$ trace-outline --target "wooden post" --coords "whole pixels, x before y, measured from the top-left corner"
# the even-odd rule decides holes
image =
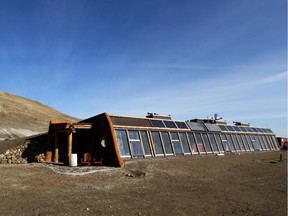
[[[72,131],[69,131],[68,134],[68,159],[69,157],[72,153],[72,133],[73,135]]]
[[[51,146],[52,144],[51,141],[52,143],[51,133],[53,132],[49,131],[48,136],[48,140],[46,145],[46,149],[45,160],[47,162],[52,162],[52,150]]]
[[[55,142],[54,157],[54,162],[59,162],[59,154],[58,141],[59,143],[58,138],[58,134],[56,131],[55,136],[54,144]]]

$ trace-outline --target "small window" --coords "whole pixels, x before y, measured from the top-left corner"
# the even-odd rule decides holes
[[[182,144],[183,150],[184,150],[184,154],[191,154],[190,151],[189,145],[188,142],[186,135],[187,134],[180,132],[182,133],[179,133]]]
[[[171,133],[172,142],[174,147],[175,153],[176,154],[183,154],[182,149],[180,142],[180,141],[176,132],[171,132],[170,135]]]
[[[199,154],[199,153],[195,139],[193,134],[192,133],[188,133],[188,137],[190,144],[192,152],[192,154]]]
[[[156,156],[164,156],[164,152],[162,146],[160,137],[159,132],[151,132],[154,145],[155,148]]]
[[[106,138],[104,136],[101,141],[101,143],[100,143],[103,148],[106,148]]]
[[[121,157],[131,157],[130,150],[129,151],[129,146],[127,137],[126,132],[125,130],[116,130],[116,134],[118,147],[120,152]]]
[[[173,155],[172,147],[171,144],[168,132],[161,132],[162,136],[162,139],[163,141],[166,154],[167,155]]]

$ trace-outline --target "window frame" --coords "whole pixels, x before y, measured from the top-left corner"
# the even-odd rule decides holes
[[[174,151],[174,155],[176,156],[177,155],[182,155],[180,154],[184,155],[184,152],[182,144],[180,140],[178,132],[176,132],[170,131],[169,135],[170,134],[171,143],[173,147]],[[174,141],[176,142],[180,142],[179,143],[181,149],[181,153],[176,153]],[[178,140],[173,139],[172,137],[172,133],[175,134],[176,134],[176,135],[178,139]]]
[[[200,153],[196,139],[195,133],[191,131],[192,132],[187,132],[186,134],[190,149],[192,155],[200,155]],[[193,146],[194,147],[191,143],[190,136],[189,136],[190,134],[193,139],[195,145],[196,151],[195,153]]]
[[[147,157],[152,157],[153,153],[153,151],[151,147],[151,142],[149,138],[149,134],[147,130],[139,130],[140,138],[143,148],[144,151],[144,155],[145,159]],[[142,135],[142,132],[146,134],[145,135],[147,139],[148,145],[147,147],[149,148],[150,154],[146,154],[145,146],[144,143]]]
[[[160,131],[151,130],[150,132],[151,134],[151,139],[153,147],[155,152],[153,153],[155,153],[155,157],[161,157],[165,156],[165,152],[161,138]],[[163,153],[159,154],[157,152],[156,146],[154,141],[153,134],[154,133],[158,134],[158,135],[160,142],[160,143]]]
[[[120,157],[124,159],[131,158],[132,158],[131,148],[130,145],[128,137],[127,130],[125,129],[115,129],[115,133],[117,141],[117,145],[120,155]],[[124,132],[127,144],[128,150],[130,155],[122,155],[120,146],[118,146],[122,143],[119,142],[118,136],[118,132]],[[123,146],[123,150],[125,150],[124,144]]]
[[[160,135],[161,139],[162,145],[164,149],[164,152],[165,156],[172,156],[174,155],[175,157],[175,151],[174,151],[170,135],[171,134],[167,131],[162,131],[160,132],[161,136]],[[164,132],[165,134],[167,133],[168,142],[170,143],[171,153],[167,153],[166,149],[166,145],[164,141],[163,136]]]
[[[217,144],[216,137],[214,135],[216,134],[212,133],[208,133],[208,139],[211,145],[212,152],[215,154],[219,154],[220,152],[220,150]],[[214,150],[213,142],[211,140],[211,136],[212,136],[214,141],[217,152]]]

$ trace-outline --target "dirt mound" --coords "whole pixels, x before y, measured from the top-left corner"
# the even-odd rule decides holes
[[[50,119],[58,119],[70,121],[79,121],[79,119],[66,115],[48,106],[42,104],[36,101],[28,99],[18,96],[4,92],[0,92],[0,141],[16,138],[29,136],[40,133],[47,132]]]

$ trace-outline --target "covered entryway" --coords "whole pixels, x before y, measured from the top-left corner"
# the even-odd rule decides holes
[[[89,139],[89,134],[91,134],[92,124],[88,123],[73,123],[58,121],[50,121],[49,130],[49,139],[47,145],[46,158],[46,162],[52,162],[68,164],[69,156],[73,153],[80,153],[87,152],[89,147],[92,146],[92,139]],[[80,139],[83,143],[79,144]],[[82,139],[86,137],[86,140]]]

